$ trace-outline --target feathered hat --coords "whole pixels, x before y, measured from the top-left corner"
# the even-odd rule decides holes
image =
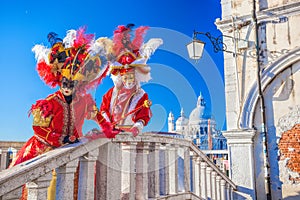
[[[50,32],[47,37],[52,48],[48,48],[42,45],[35,45],[32,50],[35,54],[35,58],[37,59],[37,71],[40,77],[45,83],[51,87],[55,87],[61,84],[62,77],[65,77],[71,80],[78,81],[80,85],[86,87],[83,89],[89,89],[98,85],[108,70],[107,65],[101,62],[106,60],[102,58],[108,54],[107,46],[109,46],[103,42],[107,38],[101,38],[102,42],[99,42],[100,38],[97,40],[94,39],[94,34],[85,34],[86,27],[81,27],[77,30],[71,30],[67,31],[67,36],[63,39],[59,38],[57,34],[53,32]]]
[[[110,73],[113,75],[123,74],[136,69],[136,73],[137,72],[143,76],[139,81],[147,82],[151,79],[150,72],[150,68],[147,64],[147,61],[157,48],[163,43],[162,39],[158,38],[154,38],[150,39],[147,43],[144,43],[144,36],[149,28],[148,26],[141,26],[133,30],[134,24],[129,24],[127,25],[122,25],[118,26],[114,32],[113,39],[113,46],[112,50],[113,50],[112,54],[114,55],[114,62],[110,66]]]

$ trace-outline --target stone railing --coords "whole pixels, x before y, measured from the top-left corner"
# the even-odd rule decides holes
[[[51,151],[7,170],[0,172],[0,199],[18,199],[21,194],[21,188],[26,183],[28,190],[29,199],[47,199],[47,189],[50,184],[53,169],[55,169],[57,177],[56,190],[56,200],[73,199],[74,185],[74,175],[79,165],[78,199],[98,199],[102,200],[111,199],[216,199],[225,200],[232,199],[233,190],[237,190],[235,184],[198,149],[194,144],[187,140],[165,136],[153,133],[144,133],[142,136],[132,137],[131,134],[123,133],[111,140],[102,138],[91,141],[83,140],[79,143],[62,147]]]

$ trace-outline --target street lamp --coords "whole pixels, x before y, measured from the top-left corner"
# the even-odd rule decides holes
[[[194,60],[198,60],[202,57],[203,51],[205,44],[204,42],[198,39],[197,40],[197,35],[204,35],[209,39],[213,46],[215,54],[216,53],[220,51],[224,51],[232,53],[234,52],[227,51],[227,46],[223,43],[222,38],[223,37],[228,37],[233,39],[235,39],[229,36],[221,35],[217,37],[213,37],[209,32],[203,33],[205,32],[199,32],[194,30],[193,37],[193,41],[190,43],[186,45],[188,50],[189,58]]]

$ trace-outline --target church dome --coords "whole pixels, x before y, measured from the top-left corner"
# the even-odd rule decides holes
[[[203,97],[201,93],[199,94],[201,95],[199,95],[196,108],[193,109],[189,117],[190,124],[199,124],[203,119],[204,117],[205,119],[205,102]]]
[[[182,108],[181,111],[181,115],[176,121],[176,127],[180,126],[184,126],[188,125],[189,120],[184,116],[184,112]]]

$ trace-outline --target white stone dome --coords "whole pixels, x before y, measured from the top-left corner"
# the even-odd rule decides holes
[[[199,95],[196,108],[193,109],[189,117],[190,124],[197,124],[201,123],[201,122],[203,119],[205,115],[205,104],[204,99],[201,93],[199,94],[201,95]]]
[[[184,126],[188,125],[189,121],[184,115],[183,109],[181,109],[181,115],[176,121],[176,127],[180,126]]]

